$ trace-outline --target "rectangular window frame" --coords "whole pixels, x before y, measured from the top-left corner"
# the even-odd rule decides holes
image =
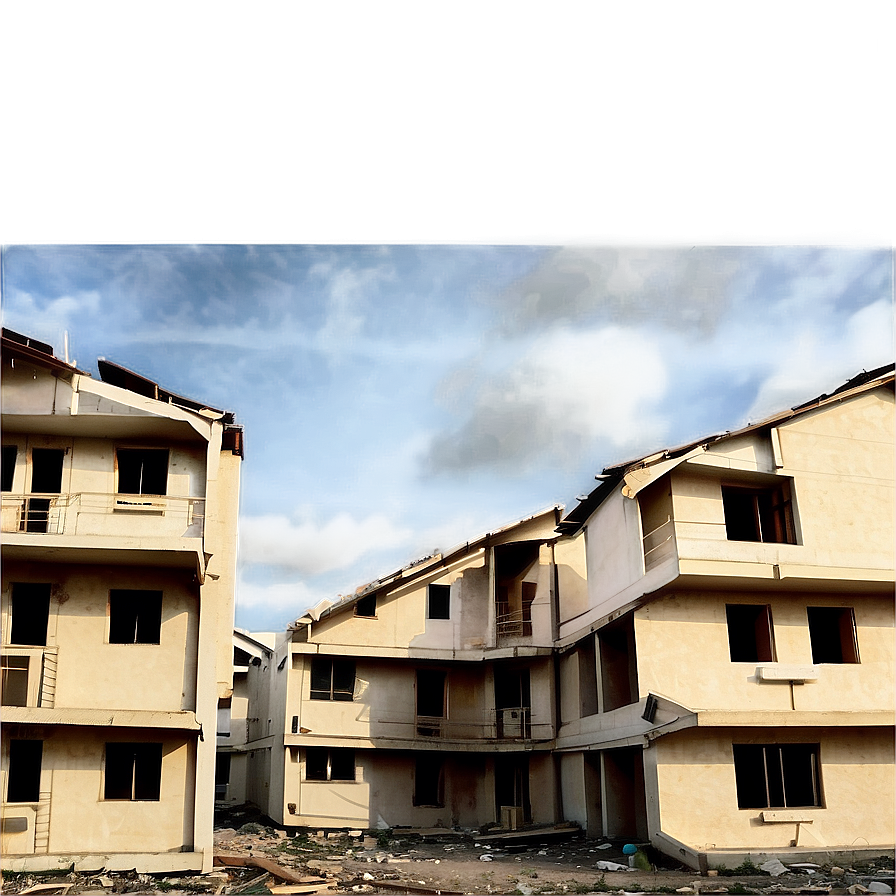
[[[121,446],[116,449],[116,494],[123,496],[141,496],[162,497],[168,494],[168,479],[170,460],[170,452],[169,448]]]
[[[450,595],[450,585],[432,583],[427,586],[427,618],[433,620],[450,620],[450,606],[451,602]]]
[[[773,483],[754,484],[742,483],[722,483],[721,488],[727,540],[737,542],[787,544],[797,544],[791,485],[790,479],[782,479]]]
[[[355,748],[348,748],[305,747],[305,760],[304,781],[315,783],[357,783],[357,768]],[[312,767],[315,771],[314,776],[309,775],[309,771]],[[351,766],[351,775],[349,778],[348,771]]]
[[[420,807],[443,808],[445,804],[444,791],[444,761],[442,755],[431,753],[415,756],[413,806]]]
[[[361,618],[376,618],[377,612],[377,597],[375,593],[362,598],[355,604],[354,611],[354,616]]]
[[[161,802],[161,783],[163,759],[163,745],[159,743],[125,742],[106,742],[104,752],[103,800],[121,802]]]
[[[747,810],[807,808],[824,808],[819,743],[742,744],[734,743],[732,748],[738,808]],[[811,792],[811,799],[804,798]]]
[[[770,604],[738,604],[725,605],[730,662],[756,663],[777,661],[772,612]]]
[[[111,589],[109,593],[108,616],[108,644],[160,646],[161,642],[163,591],[156,589]],[[135,606],[134,602],[139,599],[144,603],[140,606]]]
[[[43,760],[43,740],[14,738],[9,741],[9,763],[7,777],[7,788],[6,803],[32,804],[39,803]]]
[[[311,661],[309,699],[321,701],[351,702],[354,698],[356,671],[354,660],[323,657],[313,657]]]
[[[858,637],[853,607],[807,607],[807,615],[813,664],[829,664],[844,665],[860,663]]]

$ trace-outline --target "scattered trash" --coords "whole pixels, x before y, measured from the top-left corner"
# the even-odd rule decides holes
[[[483,854],[479,856],[479,860],[489,862],[493,861],[493,856],[489,854]]]
[[[777,859],[770,859],[759,866],[761,870],[773,876],[778,876],[787,872],[787,867]]]
[[[628,865],[610,861],[598,861],[595,866],[598,870],[611,871],[626,871],[630,870]]]

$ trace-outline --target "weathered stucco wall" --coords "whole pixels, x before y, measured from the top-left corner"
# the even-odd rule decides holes
[[[757,809],[738,809],[732,743],[820,743],[820,771],[824,807],[802,809],[799,814],[812,819],[812,824],[802,824],[798,845],[810,848],[892,846],[895,837],[892,807],[894,803],[893,733],[889,729],[840,730],[827,728],[797,730],[739,729],[690,730],[659,739],[652,748],[657,751],[660,816],[664,833],[699,850],[714,848],[779,849],[788,847],[796,835],[794,823],[762,824]]]
[[[750,592],[714,593],[688,592],[665,596],[638,609],[635,614],[639,690],[642,696],[655,691],[692,709],[707,708],[749,710],[879,710],[892,707],[896,699],[894,691],[894,606],[891,598],[862,595]],[[860,663],[817,664],[818,681],[793,686],[793,708],[788,682],[758,682],[755,667],[775,664],[763,662],[731,662],[725,604],[767,604],[771,609],[777,665],[813,665],[806,607],[853,607]],[[700,645],[699,651],[681,650],[684,644]]]
[[[92,708],[177,711],[195,709],[197,664],[198,617],[196,589],[190,572],[147,567],[71,565],[10,561],[3,565],[3,635],[5,644],[10,644],[10,615],[11,584],[17,582],[50,582],[56,587],[51,595],[47,645],[58,647],[58,661],[55,708]],[[159,644],[109,644],[109,595],[111,589],[145,589],[162,591],[162,622]]]
[[[192,741],[177,733],[146,729],[45,728],[41,729],[44,741],[40,791],[51,792],[49,820],[49,853],[68,853],[167,852],[193,846],[192,788],[195,771],[195,749]],[[104,800],[104,764],[105,744],[115,742],[147,742],[163,744],[160,799],[147,801]],[[1,789],[5,795],[10,741],[4,737]],[[17,804],[6,804],[5,815],[13,814]]]

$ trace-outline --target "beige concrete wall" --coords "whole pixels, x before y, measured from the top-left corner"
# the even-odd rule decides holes
[[[554,561],[556,565],[558,586],[558,619],[571,620],[586,611],[588,607],[587,565],[585,551],[585,537],[580,533],[574,537],[559,539],[554,546]]]
[[[654,691],[693,709],[781,710],[877,710],[891,708],[896,700],[894,689],[894,611],[892,598],[861,595],[750,592],[714,593],[685,592],[664,597],[639,608],[635,614],[639,690],[642,696]],[[777,662],[779,666],[813,664],[806,606],[854,607],[860,664],[823,664],[816,666],[817,682],[793,686],[793,707],[789,683],[758,682],[755,667],[771,663],[731,662],[725,604],[766,604],[771,607]],[[699,651],[682,650],[682,645],[699,645]]]
[[[853,848],[879,845],[891,848],[894,841],[893,803],[894,799],[893,732],[886,729],[843,729],[820,728],[795,730],[741,729],[690,730],[661,738],[650,749],[656,749],[660,815],[663,833],[699,850],[728,848],[766,850],[788,847],[797,834],[794,823],[763,824],[759,819],[759,810],[737,808],[732,743],[819,743],[824,807],[801,810],[813,823],[801,825],[799,845],[814,848]]]
[[[42,365],[34,365],[21,358],[15,358],[13,364],[10,359],[4,359],[2,375],[3,385],[3,414],[8,415],[35,415],[70,414],[73,392],[71,383],[53,375]]]
[[[3,565],[3,639],[9,645],[11,582],[51,582],[55,587],[51,598],[47,645],[58,647],[58,661],[55,708],[91,708],[177,711],[195,709],[197,662],[198,617],[196,589],[190,572],[154,568],[26,563],[12,560]],[[109,593],[111,588],[162,590],[162,624],[159,644],[109,644]]]
[[[44,741],[40,791],[51,791],[48,853],[72,853],[157,852],[180,851],[183,846],[192,847],[192,784],[195,771],[195,742],[179,733],[145,729],[40,728]],[[105,800],[103,796],[104,752],[106,742],[162,742],[163,750],[160,799],[156,801]],[[5,795],[10,736],[8,731],[2,753],[3,761],[0,788]],[[5,804],[5,813],[10,814],[17,804]],[[35,731],[28,729],[26,737],[35,738]]]

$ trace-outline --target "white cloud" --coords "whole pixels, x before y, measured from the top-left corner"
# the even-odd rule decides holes
[[[316,575],[334,570],[347,568],[368,552],[395,548],[407,544],[412,534],[409,530],[397,527],[384,515],[376,513],[358,521],[347,513],[340,513],[325,523],[321,523],[306,514],[296,522],[282,513],[243,517],[240,522],[240,555],[242,563],[271,565],[295,570],[304,575]]]
[[[236,593],[237,610],[262,610],[268,612],[298,616],[308,607],[320,600],[320,596],[304,583],[272,583],[260,584],[248,582],[241,576]]]

